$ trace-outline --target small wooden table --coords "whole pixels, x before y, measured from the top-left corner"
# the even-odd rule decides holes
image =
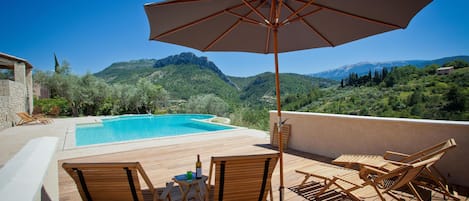
[[[184,201],[188,199],[188,195],[190,191],[194,188],[196,192],[195,197],[202,201],[205,200],[206,187],[205,184],[208,178],[207,176],[203,175],[201,179],[197,179],[193,178],[192,180],[185,180],[187,179],[180,180],[175,177],[171,179],[178,184],[182,195],[182,200]]]

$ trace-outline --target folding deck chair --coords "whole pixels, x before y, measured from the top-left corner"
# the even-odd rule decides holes
[[[22,125],[27,123],[36,122],[36,121],[41,123],[43,124],[47,124],[52,122],[52,119],[44,117],[45,116],[32,116],[25,112],[21,112],[17,113],[17,116],[21,118],[17,125]]]
[[[271,177],[278,160],[279,153],[273,154],[252,155],[240,156],[212,157],[211,161],[210,170],[208,181],[208,188],[210,193],[211,187],[210,182],[214,177],[213,200],[226,201],[253,200],[265,201],[267,197],[267,193],[270,192],[271,199],[272,201]]]
[[[296,170],[296,172],[305,175],[305,179],[300,185],[300,189],[309,177],[315,177],[324,180],[325,186],[315,195],[316,199],[333,186],[338,187],[341,191],[355,200],[363,200],[367,199],[378,198],[381,200],[387,200],[384,196],[386,194],[397,200],[400,200],[394,192],[398,189],[405,186],[409,187],[413,194],[417,200],[422,200],[422,198],[413,185],[411,181],[423,171],[423,169],[429,167],[439,160],[440,156],[438,155],[414,164],[409,164],[399,163],[400,167],[389,172],[385,172],[372,167],[364,166],[361,171],[372,172],[379,172],[380,174],[371,176],[365,179],[361,178],[359,172],[354,170],[349,170],[339,167],[330,165],[318,164],[302,169]]]
[[[406,154],[393,151],[387,151],[383,156],[377,155],[344,154],[332,161],[332,163],[350,168],[350,167],[357,166],[361,167],[367,165],[383,171],[391,171],[401,166],[397,163],[389,163],[389,161],[393,161],[403,163],[410,163],[412,164],[432,157],[436,155],[441,155],[441,157],[449,150],[456,147],[456,141],[452,138],[435,145],[424,149],[413,154]],[[446,180],[435,166],[425,167],[421,175],[417,179],[413,181],[417,185],[431,189],[446,196],[448,196],[456,200],[460,200],[448,191]],[[368,173],[362,173],[366,175]]]
[[[149,189],[152,198],[149,200],[171,200],[170,193],[173,183],[168,183],[163,192],[159,195],[152,184],[139,162],[126,162],[122,163],[64,163],[62,166],[75,182],[79,191],[81,198],[86,201],[111,201],[115,200],[124,201],[128,200],[135,201],[143,201],[145,197],[141,189],[138,174],[142,177]]]

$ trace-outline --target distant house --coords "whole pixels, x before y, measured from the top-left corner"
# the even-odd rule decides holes
[[[454,67],[452,66],[448,66],[450,67],[442,67],[438,68],[436,72],[438,76],[439,75],[447,75],[451,73],[454,69]]]
[[[33,107],[32,70],[33,66],[26,60],[0,52],[0,69],[5,69],[13,71],[14,75],[14,81],[10,80],[0,80],[0,129],[1,129],[13,126],[19,119],[15,113],[24,112],[32,113]]]

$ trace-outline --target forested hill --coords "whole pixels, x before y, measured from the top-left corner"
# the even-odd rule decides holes
[[[169,56],[165,58],[158,60],[156,60],[155,64],[153,66],[156,68],[161,68],[170,65],[194,65],[198,66],[202,69],[208,69],[212,71],[219,77],[224,81],[229,84],[236,87],[226,75],[222,73],[222,71],[211,61],[209,61],[207,57],[201,56],[203,57],[198,57],[194,54],[190,52],[186,52],[178,55]]]
[[[131,82],[135,81],[141,77],[148,76],[161,68],[171,65],[175,66],[179,66],[180,68],[184,68],[184,66],[197,66],[201,69],[208,69],[214,73],[224,81],[233,86],[235,85],[228,78],[213,62],[209,61],[207,57],[198,57],[194,54],[189,52],[185,52],[177,55],[169,56],[165,58],[157,60],[155,59],[145,59],[135,60],[127,62],[120,62],[114,63],[110,66],[103,70],[93,75],[104,79],[109,83],[120,83]]]
[[[401,61],[379,62],[363,62],[355,64],[346,65],[338,68],[329,70],[322,72],[311,74],[309,76],[338,80],[344,79],[352,73],[358,74],[359,76],[367,74],[370,70],[372,72],[376,71],[380,71],[384,68],[388,68],[406,66],[410,65],[414,66],[418,68],[422,68],[429,65],[435,64],[440,66],[451,61],[458,60],[469,62],[469,56],[455,56],[451,57],[447,57],[433,60],[407,60]]]
[[[253,76],[244,78],[236,77],[228,77],[241,88],[240,95],[240,99],[247,102],[252,103],[267,103],[273,105],[275,100],[275,74],[270,72],[266,72]],[[309,76],[290,73],[281,73],[280,76],[280,93],[284,95],[302,93],[308,93],[316,88],[324,88],[339,84],[337,83],[339,82],[332,80],[320,78],[313,78]]]
[[[161,86],[168,91],[172,99],[189,99],[191,96],[203,94],[213,94],[229,102],[247,101],[254,104],[269,102],[275,97],[275,82],[273,73],[264,73],[254,76],[244,78],[227,76],[212,62],[206,57],[198,57],[192,53],[180,53],[182,54],[167,57],[159,60],[153,59],[144,59],[126,62],[122,62],[114,63],[110,66],[102,71],[93,75],[103,79],[110,84],[128,84],[132,85],[136,83],[142,78],[148,78],[152,82]],[[281,94],[288,94],[305,93],[316,87],[326,87],[339,84],[335,81],[319,78],[314,78],[304,75],[290,74],[281,74]]]

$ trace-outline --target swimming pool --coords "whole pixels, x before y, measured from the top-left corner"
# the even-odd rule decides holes
[[[222,130],[232,129],[235,127],[226,126],[200,121],[215,117],[212,115],[190,114],[178,114],[176,115],[136,115],[115,117],[107,119],[103,119],[101,124],[97,124],[77,125],[75,132],[75,146],[83,146],[97,144],[119,142],[132,140],[152,138],[183,135]]]

